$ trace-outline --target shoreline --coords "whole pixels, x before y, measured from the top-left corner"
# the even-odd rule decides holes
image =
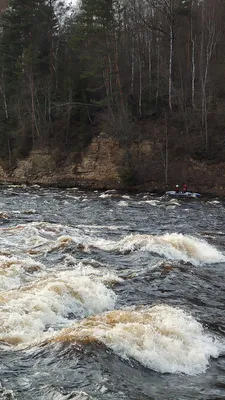
[[[162,196],[166,194],[165,191],[172,190],[169,185],[165,190],[147,187],[146,184],[137,186],[123,187],[119,187],[99,185],[88,185],[87,183],[75,182],[66,183],[60,182],[45,182],[36,180],[32,181],[34,182],[21,180],[22,181],[11,179],[13,180],[0,181],[0,187],[16,186],[19,187],[28,187],[32,188],[37,187],[51,189],[69,189],[75,188],[81,190],[92,192],[96,191],[105,192],[114,192],[123,194],[124,193],[137,194],[144,193],[148,193],[157,196]],[[217,193],[213,193],[209,191],[201,191],[201,197],[196,200],[202,200],[212,198],[210,199],[216,198],[225,199],[225,194]],[[191,198],[181,198],[179,199],[186,200]],[[189,191],[194,192],[194,189]]]

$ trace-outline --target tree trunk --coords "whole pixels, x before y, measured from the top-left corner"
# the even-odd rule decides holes
[[[157,56],[156,54],[157,59],[156,76],[156,104],[158,104],[159,94],[159,88],[160,72],[160,38],[161,40],[160,36],[157,36],[156,41],[156,50]]]
[[[169,78],[168,85],[169,103],[169,108],[171,112],[172,110],[172,71],[173,53],[173,27],[171,23],[170,26],[170,44],[169,61]]]
[[[4,109],[6,118],[7,121],[9,117],[8,114],[8,108],[6,99],[5,88],[3,79],[4,79],[2,76],[2,84],[0,84],[0,92],[2,93],[4,105]]]
[[[139,55],[139,117],[142,117],[142,64],[141,55]]]
[[[148,72],[149,88],[149,97],[151,101],[152,91],[152,36],[151,33],[148,42]]]
[[[123,111],[125,112],[125,108],[124,103],[123,94],[121,82],[119,69],[118,58],[118,52],[117,41],[116,32],[114,35],[114,39],[115,61],[115,65],[116,75],[117,85],[119,93],[121,106]]]
[[[196,37],[193,36],[193,21],[192,14],[193,6],[193,2],[192,0],[191,7],[191,28],[190,26],[191,32],[191,62],[192,66],[191,79],[191,91],[192,105],[192,109],[195,109],[195,73],[196,69],[195,64],[195,45]]]
[[[135,66],[135,43],[133,39],[132,41],[131,58],[131,89],[130,89],[132,96],[134,93],[134,82]]]

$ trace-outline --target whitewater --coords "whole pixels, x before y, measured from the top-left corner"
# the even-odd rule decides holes
[[[76,188],[64,189],[45,189],[37,186],[33,187],[5,186],[0,189],[0,399],[30,400],[105,399],[165,400],[170,399],[225,399],[225,294],[225,202],[221,199],[173,199],[148,193],[130,194],[113,191],[101,192],[87,192]]]

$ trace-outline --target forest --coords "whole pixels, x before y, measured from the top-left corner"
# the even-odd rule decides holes
[[[224,140],[225,114],[225,1],[218,0],[82,0],[75,6],[57,0],[0,0],[0,156],[9,168],[13,167],[16,159],[26,157],[32,149],[60,148],[62,152],[68,152],[73,148],[80,152],[96,134],[103,132],[119,141],[125,147],[136,141],[149,138],[159,144],[164,155],[169,148],[175,154],[188,154],[192,157],[212,163],[225,160]]]

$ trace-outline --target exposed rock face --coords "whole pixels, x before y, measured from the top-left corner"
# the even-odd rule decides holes
[[[7,175],[2,167],[0,165],[0,181],[4,181],[7,180]]]
[[[57,160],[57,151],[50,152],[42,151],[32,151],[27,159],[18,160],[18,166],[12,171],[7,173],[0,167],[0,183],[37,184],[49,186],[79,186],[91,189],[134,189],[134,184],[136,190],[161,191],[165,191],[165,175],[166,177],[163,155],[159,151],[156,145],[149,140],[133,143],[130,147],[125,149],[116,141],[102,133],[98,137],[97,136],[81,155],[79,162],[75,162],[74,152],[67,154],[67,158],[59,163]],[[213,165],[210,166],[204,163],[189,158],[175,159],[169,156],[168,169],[168,180],[172,189],[175,183],[182,184],[185,180],[190,190],[221,195],[225,195],[225,179],[224,174],[225,164]]]
[[[13,172],[11,177],[20,180],[24,180],[28,181],[31,179],[38,179],[44,177],[45,175],[49,176],[56,171],[56,164],[52,156],[52,155],[39,152],[32,152],[28,158],[24,160],[19,160],[17,168]]]
[[[105,134],[101,134],[95,138],[89,146],[81,156],[81,160],[78,164],[74,162],[72,152],[64,162],[58,166],[54,152],[50,153],[38,151],[32,151],[27,159],[22,160],[18,160],[18,166],[10,173],[6,173],[0,166],[0,181],[2,182],[35,184],[69,186],[74,186],[78,185],[91,188],[116,188],[121,189],[123,186],[120,176],[121,164],[123,162],[124,152],[118,142],[108,138]]]
[[[80,181],[92,183],[94,186],[96,185],[100,187],[112,187],[117,188],[121,187],[121,179],[119,169],[123,163],[124,155],[124,151],[119,145],[119,143],[109,138],[105,134],[101,134],[96,138],[95,138],[87,150],[87,152],[83,155],[81,163],[75,168],[75,172],[76,178]]]

